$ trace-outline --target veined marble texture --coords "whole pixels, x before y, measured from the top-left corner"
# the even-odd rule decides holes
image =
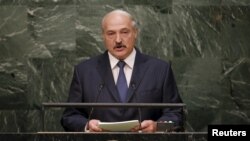
[[[207,131],[207,124],[250,124],[250,117],[250,11],[250,0],[245,0],[0,0],[0,132],[28,132],[42,130],[42,102],[65,102],[68,95],[68,90],[71,80],[73,68],[79,62],[99,54],[105,50],[102,42],[100,24],[102,17],[107,12],[119,8],[126,10],[132,14],[137,20],[140,30],[137,46],[142,52],[171,62],[182,99],[187,106],[187,131]],[[45,125],[47,131],[62,131],[60,124],[60,119],[63,109],[57,108],[47,110],[45,116]]]

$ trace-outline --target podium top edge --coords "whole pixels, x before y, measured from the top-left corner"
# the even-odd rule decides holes
[[[151,108],[156,107],[184,107],[187,105],[183,103],[70,103],[64,102],[66,103],[60,102],[44,102],[41,104],[45,107],[79,107],[77,108],[84,107],[153,107]]]

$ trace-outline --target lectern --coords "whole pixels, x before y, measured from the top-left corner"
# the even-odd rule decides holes
[[[0,140],[3,141],[207,141],[207,132],[164,132],[146,133],[124,132],[108,132],[96,133],[74,132],[53,132],[44,130],[40,132],[18,133],[0,133]],[[43,124],[45,130],[44,119],[44,115],[47,109],[48,108],[59,107],[63,108],[64,107],[75,107],[79,108],[84,107],[98,107],[102,108],[111,107],[128,107],[149,108],[153,108],[176,107],[182,107],[185,116],[186,113],[185,104],[179,103],[159,104],[161,103],[43,103]],[[186,120],[184,115],[184,122]],[[184,126],[185,128],[185,123]]]

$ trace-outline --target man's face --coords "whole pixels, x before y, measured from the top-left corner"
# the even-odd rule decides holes
[[[135,27],[133,26],[131,18],[126,15],[119,13],[114,13],[112,14],[107,16],[102,26],[103,30],[103,39],[106,47],[109,52],[118,59],[121,60],[125,59],[132,51],[135,45],[137,35],[137,31]]]

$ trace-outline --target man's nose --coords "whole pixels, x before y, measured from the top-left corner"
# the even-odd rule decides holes
[[[116,40],[115,39],[116,43],[121,43],[122,42],[121,38],[122,37],[118,34],[117,33]]]

